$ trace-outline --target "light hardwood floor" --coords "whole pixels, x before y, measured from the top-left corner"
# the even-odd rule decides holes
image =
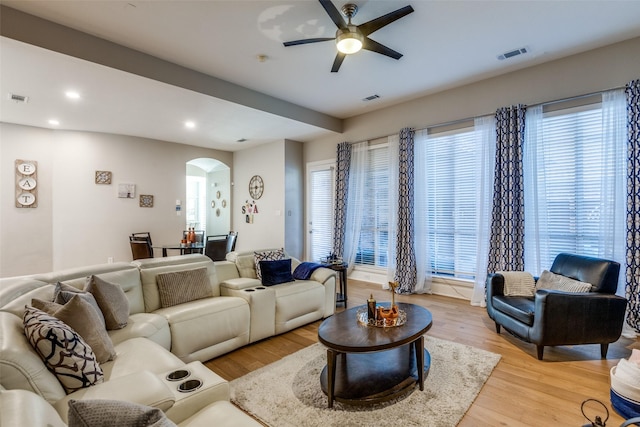
[[[619,426],[624,420],[611,408],[609,394],[609,371],[621,358],[629,356],[632,348],[640,348],[640,341],[622,338],[610,346],[607,360],[601,360],[599,345],[546,347],[543,361],[537,361],[535,345],[525,343],[503,331],[498,335],[484,308],[470,306],[469,301],[433,295],[398,295],[395,300],[424,306],[432,312],[434,321],[428,335],[461,343],[500,354],[502,358],[471,407],[458,426],[581,426],[587,423],[581,412],[581,403],[587,399],[597,399],[606,405],[611,415],[606,425]],[[255,343],[207,362],[207,366],[227,380],[232,380],[317,342],[318,321],[290,332]],[[364,304],[371,292],[378,301],[389,301],[389,291],[384,291],[376,284],[350,280],[348,286],[348,308]],[[589,403],[586,410],[602,412],[602,407]]]

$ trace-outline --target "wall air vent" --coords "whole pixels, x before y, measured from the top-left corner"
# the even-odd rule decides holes
[[[497,56],[498,59],[501,60],[507,59],[520,55],[527,53],[529,52],[528,48],[524,47],[522,48],[521,48],[509,51]]]
[[[17,103],[27,103],[29,98],[26,96],[9,93],[8,95],[8,99],[16,102]]]
[[[363,98],[363,101],[371,101],[380,98],[380,96],[376,94]]]

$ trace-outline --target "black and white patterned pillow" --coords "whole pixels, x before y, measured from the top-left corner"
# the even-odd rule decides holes
[[[285,249],[281,248],[276,250],[262,251],[258,251],[254,252],[254,261],[256,273],[258,279],[262,280],[260,265],[260,261],[275,261],[284,259],[284,250]]]
[[[70,327],[63,322],[48,314],[31,306],[26,306],[23,321],[25,334],[30,343],[43,360],[49,370],[55,374],[67,393],[75,391],[104,381],[104,374],[91,347]]]

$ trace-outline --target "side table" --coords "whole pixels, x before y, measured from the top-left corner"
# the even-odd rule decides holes
[[[347,307],[347,277],[348,263],[340,263],[336,264],[332,263],[327,263],[322,265],[327,268],[329,268],[339,273],[338,275],[339,279],[339,286],[337,287],[337,291],[336,304],[343,303],[345,308]]]

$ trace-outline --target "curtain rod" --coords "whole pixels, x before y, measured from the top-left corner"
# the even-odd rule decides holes
[[[599,91],[554,100],[525,105],[527,107],[533,107],[543,105],[548,105],[580,99],[601,94],[605,92],[614,90],[625,89],[628,85],[624,85]],[[455,125],[461,123],[474,120],[478,118],[491,115],[495,115],[496,111],[493,112],[474,116],[466,118],[458,119],[442,123],[440,123],[424,127],[416,130],[426,130],[432,128],[436,128]],[[365,141],[375,140],[383,138],[387,138],[390,136],[397,135],[397,132],[392,134],[379,136],[351,143],[353,144]]]

